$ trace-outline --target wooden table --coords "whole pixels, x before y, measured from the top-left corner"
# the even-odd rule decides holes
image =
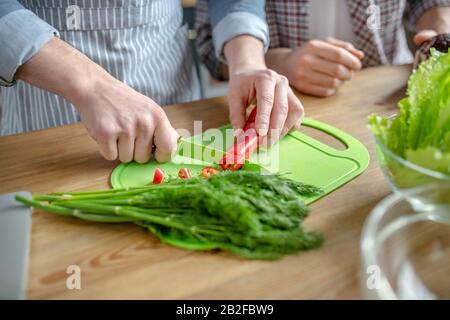
[[[403,95],[410,70],[409,66],[383,67],[364,70],[341,89],[338,95],[324,99],[301,96],[308,116],[328,123],[348,132],[358,138],[369,148],[372,160],[366,172],[348,184],[312,205],[312,211],[306,222],[306,228],[317,230],[324,234],[326,241],[322,248],[289,256],[274,262],[246,260],[228,253],[191,252],[161,244],[156,238],[140,228],[131,224],[109,225],[89,223],[70,218],[63,218],[37,211],[33,215],[33,220],[27,296],[31,298],[53,299],[104,298],[158,298],[162,299],[181,298],[236,298],[289,299],[360,298],[358,273],[360,260],[359,245],[362,226],[371,209],[390,191],[374,158],[372,136],[366,126],[367,116],[373,112],[388,114],[395,112],[397,102]],[[0,193],[24,190],[34,193],[105,188],[111,171],[117,163],[107,162],[99,156],[95,144],[80,124],[46,130],[0,138]],[[203,120],[204,129],[227,124],[227,102],[225,97],[166,107],[167,113],[174,126],[192,129],[194,120]],[[78,264],[81,268],[81,290],[66,290],[66,267]],[[315,132],[309,133],[320,139]]]

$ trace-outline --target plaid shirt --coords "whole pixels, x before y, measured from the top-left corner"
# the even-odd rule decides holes
[[[355,35],[355,46],[365,52],[365,57],[363,61],[363,66],[368,67],[383,64],[403,64],[412,62],[412,55],[408,48],[403,23],[403,19],[410,30],[414,31],[416,20],[429,9],[436,6],[450,6],[450,0],[347,0],[348,5]],[[309,33],[309,4],[311,0],[266,0],[266,7],[267,22],[269,26],[270,40],[270,48],[287,47],[291,48],[301,46],[312,38]],[[214,77],[220,79],[224,65],[215,57],[211,36],[211,27],[207,16],[206,0],[198,0],[196,21],[198,53]],[[377,16],[368,8],[375,5],[379,10],[379,19],[370,19]],[[370,24],[378,21],[378,24]]]

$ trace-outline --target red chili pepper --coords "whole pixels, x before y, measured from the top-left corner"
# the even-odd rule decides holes
[[[257,110],[256,106],[251,112],[247,120],[247,121],[244,126],[243,130],[245,131],[251,127],[253,127],[254,129],[256,118]]]
[[[242,167],[245,162],[245,159],[248,159],[254,151],[258,148],[260,140],[255,128],[255,123],[257,108],[255,107],[250,114],[248,119],[243,129],[243,133],[237,137],[235,144],[227,150],[227,155],[226,153],[220,162],[220,164],[223,170],[230,170],[234,171],[238,170]]]
[[[216,169],[212,167],[207,166],[209,167],[204,167],[201,172],[201,175],[205,178],[209,178],[211,175],[219,173],[219,170]]]
[[[163,182],[164,180],[165,174],[163,170],[157,167],[156,166],[154,173],[153,180],[153,184],[159,184]]]
[[[179,168],[178,176],[182,179],[186,179],[191,177],[191,174],[189,169],[187,168],[181,168],[180,170]]]

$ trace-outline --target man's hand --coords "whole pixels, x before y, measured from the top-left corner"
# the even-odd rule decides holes
[[[256,69],[234,74],[230,74],[230,90],[229,94],[230,114],[230,121],[234,129],[238,129],[242,128],[245,122],[245,114],[246,108],[251,100],[256,96],[258,109],[255,124],[256,130],[260,136],[264,136],[268,134],[269,142],[273,143],[292,129],[298,129],[304,114],[302,105],[289,86],[287,78],[269,69]]]
[[[101,155],[108,160],[119,158],[121,162],[128,162],[134,159],[141,164],[147,162],[152,154],[152,145],[156,147],[154,156],[157,161],[162,162],[170,160],[172,152],[176,151],[177,143],[177,133],[172,127],[163,110],[154,101],[132,89],[123,83],[111,77],[98,82],[92,89],[88,95],[82,95],[79,100],[75,100],[75,105],[80,114],[82,121],[92,138],[97,141]]]
[[[439,34],[435,31],[426,29],[428,30],[423,30],[417,33],[414,37],[414,43],[418,46],[419,46],[424,42]]]
[[[152,145],[156,147],[154,156],[159,161],[167,161],[176,148],[177,135],[163,111],[156,103],[149,98],[139,93],[113,77],[87,57],[58,38],[54,38],[18,70],[16,78],[57,94],[69,100],[76,108],[80,114],[82,120],[92,138],[96,140],[99,146],[99,150],[103,157],[109,160],[114,160],[118,158],[123,162],[128,162],[134,159],[141,163],[147,162],[152,154]]]
[[[418,31],[415,36],[414,39],[415,44],[419,46],[425,41],[439,34],[444,33],[450,33],[450,7],[433,7],[425,12],[417,21],[416,28]]]
[[[335,94],[340,86],[346,81],[350,80],[355,72],[361,69],[362,65],[360,60],[364,57],[364,53],[356,48],[350,43],[331,38],[323,40],[311,40],[303,46],[295,49],[285,48],[281,48],[270,50],[266,55],[267,66],[286,76],[294,87],[301,92],[315,96],[326,97]]]
[[[262,44],[259,40],[249,36],[239,36],[228,42],[223,49],[229,65],[230,86],[229,91],[230,119],[233,129],[241,129],[245,122],[246,109],[250,102],[256,97],[258,107],[255,125],[257,131],[260,136],[268,136],[263,143],[272,144],[291,130],[299,127],[304,114],[303,106],[290,88],[287,78],[269,69],[265,66]]]

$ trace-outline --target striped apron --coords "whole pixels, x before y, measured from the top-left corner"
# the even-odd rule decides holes
[[[19,2],[58,30],[61,38],[82,52],[109,72],[113,76],[162,105],[193,100],[199,98],[199,85],[192,71],[192,59],[187,34],[187,27],[182,25],[182,8],[180,0],[21,0]],[[73,123],[79,121],[79,117],[73,106],[63,98],[20,81],[14,86],[0,89],[0,104],[3,108],[0,125],[0,135],[6,135]],[[77,21],[67,19],[67,7],[76,5]]]

